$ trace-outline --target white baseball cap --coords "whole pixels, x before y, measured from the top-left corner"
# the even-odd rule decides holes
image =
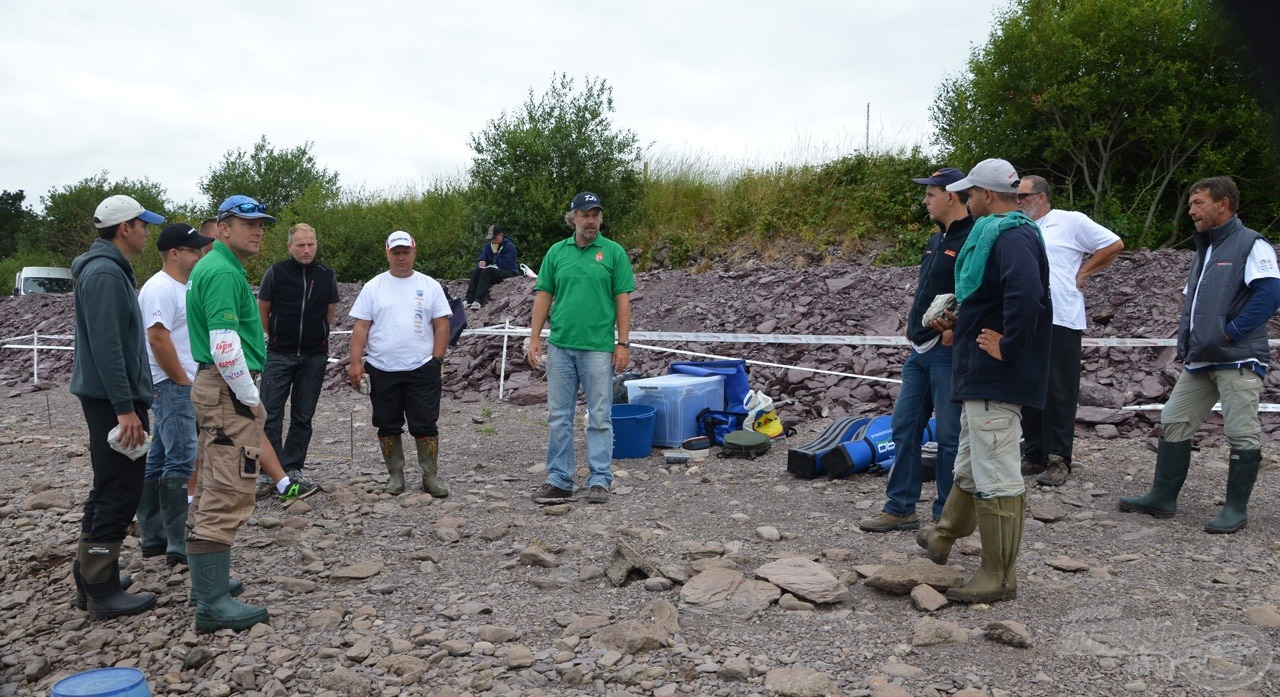
[[[960,192],[973,187],[977,187],[1001,193],[1017,193],[1020,179],[1012,164],[1003,159],[989,158],[980,162],[971,169],[966,177],[945,187],[948,192]]]
[[[155,213],[147,211],[139,202],[127,195],[112,195],[101,202],[97,207],[94,214],[94,224],[98,229],[108,228],[138,218],[149,224],[161,224],[165,222],[165,218]]]
[[[389,250],[395,247],[403,246],[407,246],[412,248],[416,248],[416,243],[409,233],[402,231],[395,231],[387,237],[386,248]]]

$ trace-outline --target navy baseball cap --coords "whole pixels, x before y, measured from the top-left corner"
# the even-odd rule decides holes
[[[947,167],[935,171],[931,176],[923,178],[913,178],[912,181],[917,184],[927,186],[932,185],[946,188],[945,187],[965,178],[965,173],[959,169]]]
[[[265,212],[265,207],[249,196],[241,195],[234,195],[229,197],[219,206],[217,218],[219,222],[232,216],[244,219],[264,219],[269,223],[275,223],[276,219]]]
[[[201,249],[212,243],[214,239],[210,237],[200,235],[196,229],[187,223],[175,223],[167,226],[161,230],[157,242],[157,249],[162,252],[182,247],[194,249]]]
[[[581,192],[575,196],[572,202],[570,211],[589,210],[596,208],[603,210],[603,206],[599,197],[593,193],[589,192]]]

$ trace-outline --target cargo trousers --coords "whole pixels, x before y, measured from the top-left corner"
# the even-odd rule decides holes
[[[266,411],[260,409],[256,418],[251,408],[237,400],[217,370],[200,366],[191,393],[199,435],[197,485],[189,515],[190,539],[232,545],[239,529],[254,511],[256,483],[259,471],[259,456]]]

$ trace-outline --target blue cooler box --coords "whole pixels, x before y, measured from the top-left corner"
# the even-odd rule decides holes
[[[656,410],[653,443],[657,447],[679,447],[685,439],[698,435],[696,417],[703,409],[724,410],[724,378],[720,376],[703,377],[680,374],[670,374],[657,377],[632,380],[625,382],[629,403],[653,406]]]

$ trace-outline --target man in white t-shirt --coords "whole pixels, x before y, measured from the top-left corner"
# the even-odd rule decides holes
[[[197,452],[197,427],[190,393],[196,370],[187,328],[186,309],[187,281],[194,266],[213,239],[199,234],[192,226],[185,223],[175,223],[165,227],[158,236],[157,244],[164,266],[143,285],[138,298],[147,340],[147,351],[154,390],[152,446],[146,462],[143,489],[137,512],[143,557],[167,555],[168,565],[187,564],[185,537],[188,505],[188,484],[194,470]]]
[[[1019,207],[1041,230],[1050,267],[1050,290],[1053,307],[1053,321],[1048,390],[1044,409],[1024,408],[1022,414],[1025,444],[1022,467],[1023,476],[1038,474],[1037,483],[1043,486],[1059,486],[1067,481],[1071,469],[1075,422],[1079,392],[1082,335],[1086,325],[1083,289],[1087,279],[1112,264],[1125,245],[1118,236],[1080,212],[1052,209],[1050,185],[1042,176],[1030,175],[1021,179],[1017,196]]]
[[[404,455],[401,438],[406,423],[415,440],[424,491],[439,499],[448,496],[448,490],[438,478],[439,439],[437,425],[442,387],[442,363],[447,349],[451,310],[439,282],[413,269],[417,244],[409,233],[397,230],[388,237],[385,250],[390,270],[373,278],[362,288],[349,314],[355,320],[350,345],[349,377],[353,387],[363,392],[361,381],[367,377],[372,409],[372,423],[378,430],[379,445],[390,476],[385,492],[396,496],[404,491]]]

